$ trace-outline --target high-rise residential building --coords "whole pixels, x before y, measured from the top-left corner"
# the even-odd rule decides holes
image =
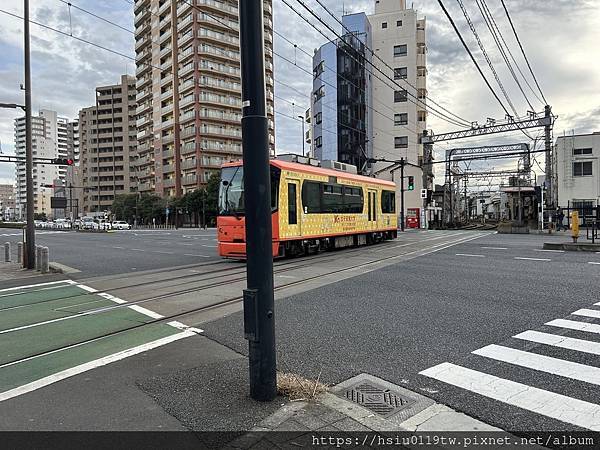
[[[32,153],[34,158],[67,158],[73,151],[70,147],[68,136],[69,120],[58,116],[57,112],[43,109],[38,116],[32,117]],[[42,201],[41,195],[45,199],[48,188],[43,185],[53,185],[56,180],[66,181],[67,167],[48,164],[34,164],[33,171],[34,211],[52,216],[53,212],[49,208],[48,202]],[[16,166],[16,190],[15,195],[16,207],[21,218],[25,218],[26,208],[26,185],[25,162],[18,162]],[[15,150],[18,157],[25,158],[25,116],[15,119]]]
[[[68,157],[74,161],[73,165],[67,167],[65,186],[65,194],[69,200],[68,201],[67,217],[73,220],[79,216],[83,203],[82,174],[82,170],[80,156],[79,129],[79,121],[77,119],[67,125],[67,136],[69,147],[69,152]]]
[[[419,19],[416,10],[406,8],[406,0],[375,0],[374,14],[368,16],[362,13],[343,16],[343,38],[325,44],[315,52],[313,60],[313,86],[310,112],[306,117],[311,123],[310,139],[312,155],[319,159],[332,159],[356,165],[361,173],[395,181],[400,191],[399,165],[388,162],[379,162],[371,166],[365,163],[366,158],[384,159],[390,161],[404,160],[415,165],[420,165],[424,159],[421,137],[426,128],[427,112],[425,19]],[[433,174],[406,165],[406,176],[414,176],[415,190],[405,192],[405,208],[420,208],[424,205],[419,193],[422,187],[432,189]],[[396,195],[399,212],[400,195]]]
[[[136,0],[134,5],[137,62],[138,166],[139,191],[154,192],[162,196],[177,196],[206,184],[210,176],[224,162],[241,158],[241,92],[238,1],[228,0]],[[265,65],[271,150],[274,154],[273,29],[271,0],[264,0],[264,13]]]
[[[600,132],[584,134],[560,136],[556,139],[553,162],[554,166],[553,171],[556,175],[557,197],[554,203],[560,207],[589,208],[600,206]]]
[[[136,98],[135,77],[123,75],[119,84],[96,87],[96,105],[81,110],[79,114],[79,134],[82,201],[79,215],[101,216],[110,211],[115,196],[136,191],[138,182],[135,170],[135,164],[137,140],[136,135]]]

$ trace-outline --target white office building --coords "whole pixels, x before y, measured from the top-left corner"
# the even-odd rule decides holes
[[[557,138],[554,150],[554,172],[556,176],[558,200],[558,207],[567,207],[584,208],[600,206],[600,132],[586,134],[574,135],[564,135]]]

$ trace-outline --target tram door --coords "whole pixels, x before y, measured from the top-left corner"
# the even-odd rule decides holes
[[[368,213],[368,229],[373,230],[377,228],[377,216],[378,218],[377,210],[377,191],[368,189],[367,193],[368,197],[367,201]]]
[[[299,180],[291,180],[287,179],[287,213],[288,235],[295,236],[301,236],[301,221],[302,217],[300,203],[300,184]]]

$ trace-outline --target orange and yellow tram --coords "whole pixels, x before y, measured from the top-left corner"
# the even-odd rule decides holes
[[[329,249],[363,245],[397,237],[397,221],[394,183],[341,171],[275,159],[270,161],[273,242],[273,253],[275,257],[299,255]],[[244,168],[241,162],[223,164],[219,200],[219,215],[217,221],[219,254],[224,257],[245,258],[245,235],[243,183]]]

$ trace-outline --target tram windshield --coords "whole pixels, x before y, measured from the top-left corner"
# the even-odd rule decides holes
[[[241,166],[226,167],[221,170],[221,182],[219,196],[219,215],[224,216],[239,216],[244,214],[245,205],[244,204],[244,168]],[[271,204],[273,212],[277,209],[278,201],[278,191],[280,172],[278,168],[271,166]]]

